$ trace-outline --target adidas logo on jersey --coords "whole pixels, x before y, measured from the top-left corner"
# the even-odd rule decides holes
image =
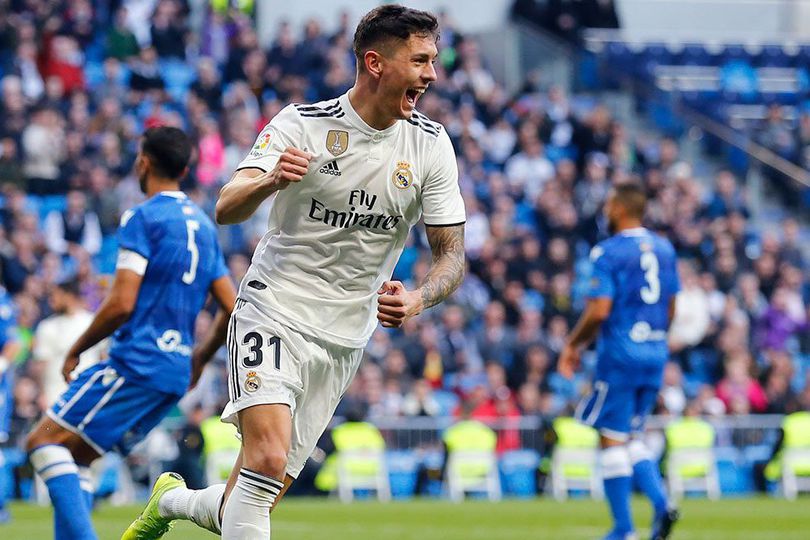
[[[337,176],[341,176],[342,173],[338,167],[336,160],[334,160],[321,167],[319,170],[320,173],[330,175]]]

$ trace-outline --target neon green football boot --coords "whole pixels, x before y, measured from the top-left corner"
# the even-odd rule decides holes
[[[143,511],[124,533],[120,540],[156,540],[161,538],[172,528],[172,520],[161,516],[158,511],[159,499],[167,492],[173,489],[186,486],[185,482],[181,476],[172,472],[167,472],[160,475],[154,485],[149,499]]]

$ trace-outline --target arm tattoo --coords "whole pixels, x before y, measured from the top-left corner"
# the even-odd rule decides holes
[[[427,238],[432,251],[432,266],[420,288],[424,310],[441,302],[456,290],[463,280],[465,267],[464,232],[464,224],[445,227],[426,226]]]

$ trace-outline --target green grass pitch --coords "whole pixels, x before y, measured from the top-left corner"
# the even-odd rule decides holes
[[[608,528],[607,510],[604,504],[587,500],[574,500],[563,503],[542,499],[490,503],[476,500],[459,504],[427,499],[392,503],[360,502],[344,505],[332,500],[291,499],[284,501],[273,514],[273,540],[530,540],[537,539],[592,540],[600,538]],[[810,538],[810,500],[804,498],[794,502],[775,499],[731,499],[714,502],[697,499],[686,500],[682,506],[683,518],[673,536],[673,540],[805,540]],[[0,537],[4,540],[41,540],[52,538],[51,509],[15,503],[11,508],[14,518],[12,524],[0,525]],[[140,507],[116,507],[102,506],[93,516],[100,540],[116,540],[139,511]],[[205,540],[217,537],[188,523],[180,523],[164,537],[168,540]],[[633,505],[641,540],[647,538],[650,515],[647,505],[638,498]]]

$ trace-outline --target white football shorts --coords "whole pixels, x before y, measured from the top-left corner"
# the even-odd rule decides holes
[[[228,375],[230,401],[222,414],[222,420],[234,424],[239,428],[237,412],[256,405],[267,404],[287,404],[292,413],[292,437],[286,473],[293,477],[297,477],[329,423],[340,400],[352,381],[362,360],[363,349],[341,347],[292,330],[245,300],[238,299],[230,320],[227,343],[229,356]]]

